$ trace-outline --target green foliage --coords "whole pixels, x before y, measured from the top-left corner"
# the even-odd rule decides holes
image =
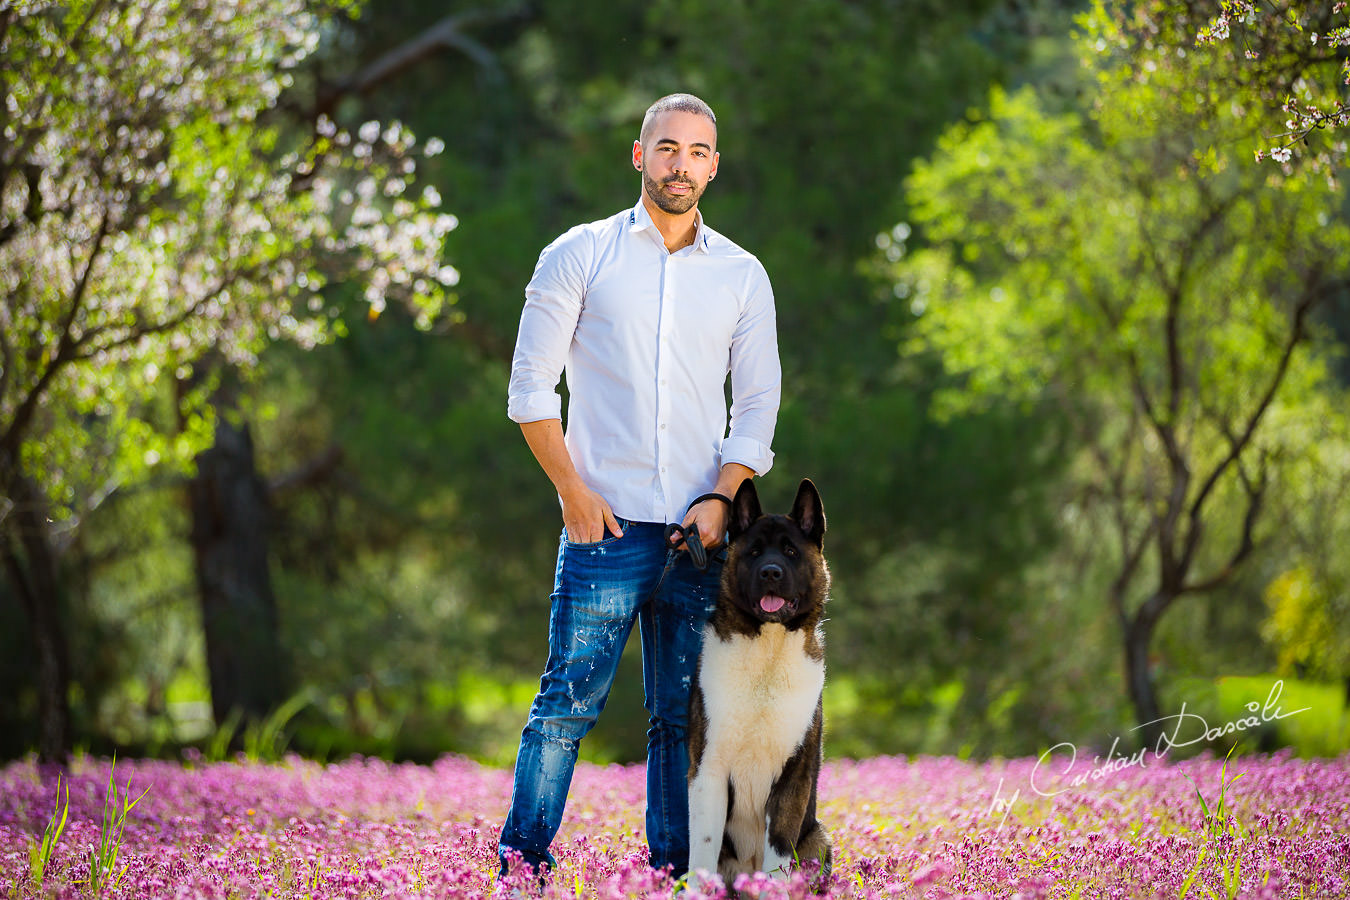
[[[1246,773],[1239,773],[1230,779],[1227,775],[1227,768],[1238,745],[1236,741],[1230,748],[1220,772],[1219,791],[1212,810],[1198,787],[1191,781],[1204,815],[1204,826],[1207,837],[1213,841],[1218,840],[1226,835],[1241,838],[1246,831],[1239,820],[1233,815],[1227,803],[1228,789]]]
[[[893,340],[875,327],[884,311],[857,261],[901,202],[894,170],[979,95],[998,62],[978,43],[984,2],[931,11],[879,2],[798,4],[767,20],[744,4],[591,5],[564,1],[541,6],[535,16],[495,18],[508,3],[483,8],[494,25],[474,33],[491,53],[427,59],[374,101],[423,133],[450,121],[445,151],[426,166],[464,222],[446,241],[462,274],[455,317],[429,335],[415,334],[396,311],[369,322],[345,306],[348,339],[309,355],[273,351],[264,402],[276,424],[259,430],[260,466],[271,473],[295,469],[335,444],[344,452],[340,477],[286,498],[279,533],[279,599],[286,644],[306,682],[325,694],[314,740],[409,749],[417,735],[456,734],[457,745],[494,759],[511,753],[525,702],[490,725],[434,702],[458,692],[468,670],[501,685],[534,679],[542,660],[558,522],[556,500],[504,409],[506,370],[526,281],[540,249],[560,231],[633,202],[638,187],[624,163],[646,104],[671,89],[701,90],[719,112],[723,172],[703,207],[710,223],[764,258],[775,284],[789,384],[769,487],[810,473],[830,485],[831,547],[840,595],[830,636],[843,666],[895,665],[896,648],[945,648],[944,627],[971,633],[959,646],[994,640],[1017,606],[1009,598],[1018,578],[981,572],[957,547],[994,543],[1002,560],[1018,559],[1044,530],[1029,484],[1056,466],[1032,434],[1046,426],[1001,413],[946,428],[928,424],[920,379],[894,371]],[[445,14],[440,7],[403,0],[369,9],[345,64],[357,68]],[[637,670],[628,667],[588,748],[604,758],[638,759],[646,745]],[[902,560],[922,560],[924,540],[950,541],[920,593],[896,575]],[[973,598],[997,589],[999,600],[943,605],[932,602],[945,571]],[[928,681],[929,658],[904,663],[906,674]],[[940,684],[966,651],[942,651]],[[1035,455],[986,451],[1022,440]],[[1015,492],[1021,501],[1005,516],[1000,505]],[[818,53],[822,38],[837,42],[837,53]]]
[[[1178,705],[1184,700],[1188,712],[1198,716],[1211,726],[1240,721],[1252,716],[1267,719],[1259,727],[1244,729],[1254,740],[1253,748],[1265,752],[1288,746],[1299,756],[1335,758],[1350,750],[1350,707],[1346,704],[1345,684],[1320,682],[1268,673],[1256,675],[1212,678],[1194,677],[1178,679],[1169,692]]]
[[[274,763],[281,761],[289,748],[291,740],[288,730],[294,719],[312,702],[304,691],[296,694],[260,719],[253,719],[245,723],[242,713],[236,709],[220,723],[206,741],[201,756],[205,762],[223,762],[232,758],[231,749],[237,746],[246,761]]]
[[[1255,399],[1250,388],[1270,372],[1286,323],[1288,305],[1345,262],[1347,231],[1324,196],[1304,179],[1266,186],[1263,176],[1224,162],[1222,173],[1201,173],[1201,147],[1222,137],[1189,131],[1189,148],[1169,129],[1189,123],[1171,118],[1171,108],[1140,90],[1123,91],[1089,124],[1073,114],[1047,115],[1030,89],[1011,95],[995,89],[987,119],[958,124],[944,135],[932,160],[917,165],[910,183],[915,220],[929,244],[894,266],[896,290],[915,319],[910,352],[934,351],[961,380],[940,395],[940,410],[949,415],[1007,398],[1028,402],[1055,386],[1074,387],[1125,412],[1136,405],[1135,394],[1166,399],[1169,387],[1166,345],[1169,309],[1186,302],[1177,325],[1180,357],[1195,368],[1185,401],[1192,409],[1167,410],[1173,421],[1233,418]],[[1315,391],[1326,375],[1315,357],[1295,371],[1284,395],[1293,399]],[[1150,135],[1140,131],[1150,119],[1168,129]],[[1286,265],[1304,259],[1305,282]]]
[[[184,514],[170,487],[210,436],[209,383],[187,384],[203,352],[264,371],[246,405],[275,520],[270,534],[283,648],[312,704],[254,737],[258,752],[354,753],[429,758],[448,748],[507,763],[542,659],[558,523],[556,500],[504,411],[506,374],[524,286],[541,247],[566,228],[632,203],[638,188],[625,161],[646,103],[672,89],[701,92],[719,112],[722,174],[702,206],[711,224],[762,257],[775,284],[786,378],[768,505],[782,505],[802,474],[822,485],[830,518],[830,752],[1032,752],[1045,742],[1122,733],[1117,615],[1101,602],[1157,508],[1171,461],[1139,398],[1146,397],[1186,455],[1192,501],[1268,383],[1303,287],[1337,278],[1346,266],[1345,229],[1320,180],[1249,159],[1268,131],[1250,114],[1258,101],[1216,52],[1189,52],[1200,21],[1164,17],[1151,46],[1136,38],[1159,4],[1090,12],[1076,58],[1066,51],[1064,5],[810,0],[765,12],[745,2],[478,4],[449,48],[358,95],[328,92],[448,14],[443,3],[388,0],[352,22],[312,5],[249,0],[231,21],[193,30],[169,4],[49,7],[11,21],[0,70],[19,137],[0,153],[0,287],[0,337],[24,346],[3,359],[0,424],[51,370],[24,436],[24,462],[75,527],[68,572],[75,709],[82,731],[155,749],[198,738],[220,759],[241,735],[222,722],[216,750],[185,710],[207,696]],[[1155,643],[1161,671],[1177,678],[1251,664],[1264,585],[1304,564],[1335,625],[1345,582],[1332,535],[1344,535],[1344,411],[1313,316],[1241,465],[1224,469],[1210,500],[1196,570],[1218,572],[1241,535],[1247,489],[1265,485],[1262,554],[1238,581],[1168,618]],[[596,760],[638,759],[646,743],[638,665],[628,653],[608,711],[583,751]],[[53,206],[30,217],[20,150],[57,185],[97,184],[60,230]],[[5,694],[0,723],[29,730],[35,693],[23,686]],[[3,684],[22,683],[31,643],[13,637]],[[1171,325],[1185,370],[1175,411],[1166,346]],[[1293,641],[1326,658],[1310,607]],[[67,311],[76,358],[55,367]],[[105,155],[126,191],[89,178]],[[410,164],[435,190],[413,197]],[[71,37],[89,12],[97,42]],[[96,259],[76,304],[81,260]],[[1158,566],[1145,559],[1131,601]],[[460,220],[434,215],[441,194]],[[420,153],[410,134],[438,135]],[[100,209],[113,225],[99,245]]]
[[[948,420],[1007,404],[1058,408],[1073,427],[1077,457],[1067,470],[1067,511],[1092,523],[1082,534],[1103,570],[1099,589],[1125,625],[1154,596],[1164,609],[1178,596],[1230,586],[1238,566],[1250,556],[1263,511],[1297,512],[1278,492],[1318,450],[1308,436],[1327,417],[1340,421],[1325,351],[1309,322],[1309,310],[1334,292],[1350,259],[1350,234],[1332,198],[1307,172],[1276,176],[1233,157],[1231,147],[1251,126],[1222,90],[1224,72],[1178,55],[1129,56],[1118,23],[1099,9],[1084,19],[1080,44],[1093,93],[1086,111],[1049,112],[1034,90],[992,91],[988,112],[952,126],[908,180],[913,222],[879,235],[880,267],[890,274],[904,353],[936,357],[950,377],[935,396],[935,414]]]
[[[1230,779],[1227,775],[1227,767],[1239,744],[1235,743],[1230,747],[1220,772],[1218,794],[1212,810],[1199,788],[1189,776],[1184,776],[1192,783],[1202,810],[1206,842],[1202,847],[1195,866],[1184,881],[1178,899],[1184,900],[1195,878],[1202,871],[1206,855],[1212,852],[1219,869],[1227,900],[1236,897],[1241,886],[1240,868],[1241,860],[1232,843],[1223,843],[1224,838],[1240,839],[1246,836],[1247,830],[1231,811],[1227,801],[1228,789],[1246,773],[1240,773]],[[1207,890],[1211,897],[1218,896]]]
[[[58,774],[57,787],[57,800],[51,817],[45,829],[41,842],[34,841],[31,848],[30,859],[30,872],[31,878],[37,889],[42,890],[47,869],[56,846],[63,834],[69,813],[69,783],[65,784],[64,803],[61,794],[62,780]]]
[[[133,800],[130,791],[130,778],[124,786],[119,786],[115,779],[115,756],[109,770],[109,779],[101,816],[98,843],[90,847],[88,859],[88,872],[85,882],[93,896],[100,896],[110,890],[116,890],[127,868],[125,864],[119,869],[118,865],[127,816],[148,792],[148,788]]]
[[[1336,632],[1335,623],[1339,617],[1334,617],[1329,590],[1318,582],[1307,567],[1300,566],[1283,573],[1269,584],[1266,591],[1266,599],[1271,611],[1263,631],[1279,651],[1280,672],[1291,673],[1298,670],[1333,676],[1350,671],[1350,659],[1346,659],[1344,646],[1337,647],[1328,641]]]
[[[276,533],[278,598],[283,640],[303,686],[311,690],[316,705],[297,721],[299,746],[432,756],[446,745],[492,755],[465,723],[472,690],[461,690],[462,678],[472,671],[492,681],[514,681],[536,664],[547,621],[531,613],[547,609],[550,569],[532,568],[523,561],[556,552],[556,499],[540,488],[539,476],[516,427],[504,418],[505,371],[467,354],[450,352],[444,335],[416,333],[404,312],[392,310],[374,321],[352,317],[348,339],[307,356],[279,350],[269,357],[274,375],[266,382],[269,413],[282,427],[260,429],[260,466],[266,471],[294,470],[333,446],[341,447],[342,463],[331,476],[287,497]]]
[[[1332,410],[1301,436],[1315,448],[1300,468],[1286,483],[1299,514],[1287,520],[1294,551],[1268,581],[1263,592],[1267,615],[1261,633],[1277,653],[1280,671],[1335,681],[1350,678],[1350,561],[1340,549],[1350,537],[1350,518],[1344,514],[1346,497],[1350,492],[1350,461],[1345,420]]]
[[[204,654],[191,546],[183,539],[188,530],[186,510],[173,482],[152,482],[144,487],[117,491],[85,517],[64,563],[70,575],[69,621],[79,625],[71,631],[71,678],[75,689],[72,713],[81,726],[107,738],[116,746],[143,746],[147,753],[200,737],[203,717],[209,718],[209,693],[205,686]]]

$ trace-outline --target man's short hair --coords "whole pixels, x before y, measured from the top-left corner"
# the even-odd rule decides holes
[[[649,107],[644,116],[640,132],[640,141],[645,144],[651,127],[657,117],[664,113],[677,111],[692,113],[706,117],[712,122],[716,134],[716,117],[710,106],[698,97],[687,93],[675,93],[660,98]]]

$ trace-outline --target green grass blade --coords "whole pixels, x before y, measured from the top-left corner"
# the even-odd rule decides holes
[[[1178,900],[1184,900],[1201,868],[1208,849],[1207,847],[1202,846],[1195,865],[1183,883],[1179,895]]]

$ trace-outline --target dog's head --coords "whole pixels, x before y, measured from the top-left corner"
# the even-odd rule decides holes
[[[724,595],[743,613],[760,622],[791,624],[818,617],[828,592],[828,574],[823,555],[825,520],[821,498],[814,484],[808,479],[802,479],[791,512],[787,515],[764,515],[752,481],[743,482],[734,498],[728,532],[728,559],[724,575]]]

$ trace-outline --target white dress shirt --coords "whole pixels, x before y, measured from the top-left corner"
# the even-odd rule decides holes
[[[680,522],[691,499],[714,488],[722,464],[741,463],[761,475],[770,470],[781,379],[772,289],[762,264],[752,255],[706,225],[699,214],[694,244],[670,254],[641,200],[636,206],[606,219],[572,228],[543,250],[526,292],[509,385],[508,416],[519,423],[562,417],[558,383],[565,368],[570,397],[565,431],[568,453],[585,483],[602,496],[618,517],[642,522]],[[732,378],[729,434],[725,390],[728,372]]]

